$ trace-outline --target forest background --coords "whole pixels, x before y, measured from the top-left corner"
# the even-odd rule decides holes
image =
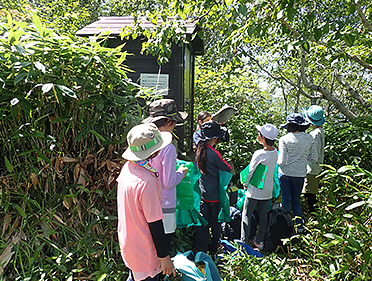
[[[306,1],[298,0],[250,1],[246,0],[140,1],[47,1],[3,0],[1,4],[0,43],[0,176],[1,180],[0,229],[0,280],[122,280],[128,271],[122,262],[116,236],[116,199],[115,178],[122,164],[121,154],[126,147],[125,138],[127,131],[147,115],[137,100],[148,97],[136,84],[126,78],[125,58],[128,54],[120,48],[108,49],[99,44],[104,36],[94,42],[74,36],[76,31],[102,16],[146,16],[156,22],[157,17],[164,20],[153,33],[148,33],[142,52],[158,56],[159,64],[166,63],[172,44],[186,39],[177,30],[182,27],[182,19],[192,20],[201,27],[199,34],[205,42],[205,54],[198,58],[196,65],[195,113],[204,110],[215,112],[226,103],[239,109],[228,123],[232,141],[219,147],[224,157],[233,162],[238,172],[249,162],[252,152],[258,148],[254,125],[269,122],[279,126],[290,112],[300,112],[312,104],[320,104],[326,111],[326,164],[322,177],[318,214],[307,221],[306,234],[295,237],[296,243],[288,242],[288,249],[258,259],[247,256],[228,258],[219,272],[227,280],[371,280],[372,220],[370,216],[372,204],[372,154],[371,96],[372,44],[372,6],[369,1]],[[173,251],[190,248],[190,231],[179,231]]]

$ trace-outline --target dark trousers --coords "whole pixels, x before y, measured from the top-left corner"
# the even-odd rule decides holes
[[[316,212],[316,208],[315,204],[317,203],[316,194],[306,193],[304,194],[305,198],[308,205],[309,213],[310,214],[314,212]]]
[[[159,273],[159,274],[152,278],[150,276],[145,279],[144,279],[140,281],[159,281],[159,280],[161,273]],[[133,272],[129,271],[129,275],[127,279],[127,281],[135,281],[132,275],[132,273]]]
[[[252,219],[252,215],[257,205],[258,205],[258,216],[260,221],[260,225],[257,237],[256,238],[258,241],[263,242],[265,238],[265,234],[267,225],[268,213],[267,211],[269,203],[269,200],[258,200],[246,197],[244,203],[242,217],[241,235],[241,239],[244,243],[248,244],[251,231]]]
[[[195,246],[198,251],[207,252],[209,248],[209,228],[212,228],[211,247],[212,251],[216,250],[221,234],[221,230],[220,225],[218,221],[218,217],[220,209],[219,202],[213,203],[202,201],[200,208],[200,213],[208,222],[208,226],[202,226],[196,227],[195,238]]]
[[[281,189],[281,199],[283,208],[288,211],[292,208],[293,215],[296,217],[296,224],[302,225],[303,223],[302,219],[303,215],[300,203],[300,195],[301,195],[304,183],[304,177],[292,177],[280,174],[279,175],[279,181]]]

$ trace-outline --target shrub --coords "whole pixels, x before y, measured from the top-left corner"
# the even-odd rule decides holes
[[[0,25],[0,126],[1,148],[0,163],[1,191],[0,218],[2,232],[0,247],[1,257],[0,278],[30,280],[71,280],[76,277],[83,279],[111,277],[117,279],[122,279],[127,270],[122,262],[116,236],[116,201],[115,176],[121,166],[121,153],[125,148],[125,133],[140,120],[141,109],[133,91],[138,87],[129,82],[126,76],[127,68],[123,65],[126,55],[119,47],[112,49],[102,47],[100,43],[104,38],[90,41],[72,36],[60,36],[43,25],[37,15],[32,15],[32,23],[14,22],[9,15]]]

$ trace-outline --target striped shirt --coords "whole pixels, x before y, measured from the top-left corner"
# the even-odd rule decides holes
[[[292,177],[306,177],[306,172],[307,162],[314,162],[318,158],[317,153],[314,143],[313,137],[309,134],[304,132],[298,132],[296,133],[290,132],[279,139],[279,156],[278,154],[279,173],[284,175]]]

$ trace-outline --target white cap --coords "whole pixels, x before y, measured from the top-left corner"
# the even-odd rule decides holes
[[[261,135],[268,139],[273,140],[275,140],[278,135],[278,130],[274,125],[270,124],[266,124],[262,126],[256,125],[256,129],[261,133]]]

